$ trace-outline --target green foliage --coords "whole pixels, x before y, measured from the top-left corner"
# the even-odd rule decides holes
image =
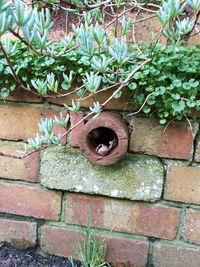
[[[56,115],[54,118],[55,119],[51,118],[50,119],[46,118],[45,120],[41,119],[41,121],[39,124],[39,131],[36,135],[35,139],[29,138],[28,141],[29,147],[30,147],[37,150],[42,148],[44,146],[52,146],[59,145],[61,141],[62,136],[60,134],[56,135],[54,134],[53,130],[53,126],[56,125],[62,128],[65,128],[66,130],[69,120],[69,114],[63,115],[63,113],[60,113],[60,117],[59,119]]]
[[[184,39],[191,33],[195,26],[196,21],[198,18],[200,10],[200,1],[198,0],[190,0],[186,1],[174,0],[166,0],[168,1],[163,1],[162,6],[159,12],[157,12],[157,16],[159,20],[163,26],[162,34],[167,38],[168,42],[175,43],[177,44],[183,42]],[[191,10],[190,15],[187,14],[189,9]],[[192,11],[193,12],[193,16],[191,16]]]
[[[159,39],[143,44],[131,45],[127,37],[132,21],[125,15],[127,6],[132,8],[135,4],[139,9],[145,4],[126,2],[120,0],[102,1],[92,1],[68,0],[69,7],[63,10],[81,15],[81,19],[77,25],[73,25],[73,35],[68,36],[60,42],[50,41],[48,37],[53,25],[49,9],[42,8],[37,0],[31,7],[19,0],[9,3],[5,0],[0,0],[0,98],[6,98],[19,86],[45,97],[51,94],[62,94],[67,95],[72,93],[67,91],[72,90],[76,94],[71,106],[64,105],[68,111],[77,112],[80,108],[80,99],[90,96],[94,97],[94,102],[90,109],[93,115],[98,115],[106,104],[113,98],[120,98],[123,90],[130,90],[130,100],[142,106],[142,110],[146,115],[157,117],[163,125],[169,119],[181,119],[185,116],[191,115],[193,109],[200,110],[200,47],[184,47],[183,45],[189,37],[195,26],[199,15],[200,4],[199,0],[189,0],[185,1],[175,0],[165,0],[156,15],[162,24],[159,36],[163,34],[167,39],[167,46],[159,44]],[[34,140],[29,138],[29,146],[38,149],[45,145],[52,145],[59,144],[62,136],[56,136],[53,132],[53,124],[66,129],[70,117],[61,113],[59,118],[42,120],[39,126],[39,132]],[[109,15],[110,9],[112,9],[111,15],[116,26],[115,37],[106,31],[105,14]],[[101,91],[110,90],[111,97],[104,104],[95,100],[95,95]],[[3,41],[3,35],[9,31],[20,39],[13,41],[9,40]],[[62,3],[58,1],[46,0],[44,4],[62,7]],[[123,5],[123,11],[120,16],[119,11]],[[119,90],[114,93],[112,91],[119,86]],[[108,9],[107,4],[113,7]],[[121,31],[121,36],[116,35]],[[107,14],[101,11],[106,10]]]
[[[105,258],[107,249],[106,245],[104,245],[102,241],[98,241],[93,237],[92,236],[90,222],[90,217],[89,217],[87,226],[85,230],[85,235],[83,239],[79,239],[78,244],[78,249],[77,251],[79,259],[83,265],[85,267],[98,267],[105,266]]]
[[[79,50],[72,51],[68,54],[55,58],[47,56],[38,56],[26,49],[25,45],[18,41],[12,41],[12,45],[7,41],[4,45],[10,56],[10,59],[21,80],[31,88],[46,96],[50,92],[57,92],[60,87],[64,90],[69,90],[72,86],[77,89],[84,83],[84,87],[76,91],[78,97],[87,91],[93,93],[114,84],[127,77],[127,72],[133,68],[133,64],[139,65],[141,61],[140,58],[147,57],[149,52],[149,46],[141,44],[140,49],[145,52],[140,55],[135,46],[129,47],[126,53],[133,59],[129,62],[121,62],[120,72],[115,74],[115,72],[118,68],[118,64],[111,54],[107,50],[102,51],[101,56],[87,58],[88,62],[84,60],[82,54]],[[152,93],[148,99],[143,111],[147,114],[152,115],[159,118],[162,123],[169,119],[182,119],[186,113],[190,115],[193,109],[200,110],[200,47],[192,47],[176,46],[172,45],[166,46],[159,44],[153,49],[152,61],[146,64],[140,71],[136,72],[126,87],[133,95],[132,101],[141,105],[147,96]],[[10,91],[15,85],[15,81],[8,67],[2,54],[0,54],[0,73],[1,97],[7,97]],[[53,43],[55,53],[58,53],[65,45],[65,40],[58,43]],[[81,104],[74,101],[70,110],[74,111],[78,111]],[[100,112],[100,103],[94,103],[96,104],[90,109],[96,113]],[[96,73],[101,71],[101,75]]]
[[[192,109],[200,110],[200,47],[191,47],[175,46],[171,45],[166,47],[160,44],[158,44],[154,49],[151,62],[147,64],[138,72],[134,76],[137,87],[134,83],[134,97],[139,104],[141,105],[147,96],[151,94],[148,98],[145,106],[143,109],[144,112],[159,118],[161,123],[164,123],[168,120],[174,118],[180,120],[186,115],[192,116]]]

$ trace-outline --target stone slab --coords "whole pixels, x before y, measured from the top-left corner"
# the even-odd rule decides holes
[[[105,195],[110,197],[123,198],[134,200],[138,200],[155,201],[161,197],[163,184],[163,167],[160,161],[156,157],[143,155],[127,154],[123,160],[112,166],[95,166],[89,163],[79,149],[65,148],[50,149],[44,152],[41,159],[40,180],[42,185],[49,188],[63,190],[73,192],[79,192],[91,194]]]

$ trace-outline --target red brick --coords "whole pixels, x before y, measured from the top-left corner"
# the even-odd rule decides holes
[[[61,193],[43,189],[38,187],[33,187],[25,185],[20,185],[0,182],[0,212],[22,215],[44,219],[55,220],[59,220],[59,216],[61,207]]]
[[[193,148],[193,136],[192,136],[189,124],[186,122],[174,122],[170,123],[167,127],[159,124],[158,120],[135,117],[131,119],[130,124],[132,131],[130,142],[130,150],[134,152],[145,153],[145,154],[156,155],[161,157],[183,159],[187,159],[192,156]],[[192,124],[194,135],[198,132],[198,124]]]
[[[99,235],[95,234],[95,238],[99,239],[104,241],[108,248],[106,258],[107,262],[114,263],[112,264],[117,264],[122,263],[127,265],[124,266],[135,266],[139,267],[145,266],[147,261],[148,245],[148,241],[140,241],[131,239]],[[41,246],[42,250],[51,254],[55,254],[61,256],[78,258],[77,251],[77,244],[80,237],[82,237],[82,234],[68,229],[44,225],[41,229]]]
[[[11,93],[11,94],[6,100],[14,102],[23,102],[34,103],[38,103],[42,102],[42,98],[33,94],[33,93],[23,90],[17,89],[15,91]]]
[[[187,248],[179,246],[173,245],[164,244],[157,243],[154,247],[153,262],[153,266],[158,267],[196,267],[200,266],[200,250],[198,249]]]
[[[185,229],[183,235],[184,239],[190,243],[194,243],[195,244],[200,245],[200,212],[199,210],[189,209],[186,212],[185,225]]]
[[[92,225],[98,228],[103,228],[118,231],[144,235],[167,239],[171,239],[175,238],[178,225],[180,212],[177,208],[140,203],[136,203],[129,201],[114,200],[102,197],[92,197],[84,195],[68,194],[66,198],[66,211],[65,222],[71,224],[76,224],[87,225],[89,215],[91,212],[91,221]]]
[[[198,136],[196,142],[196,147],[195,156],[195,160],[196,162],[200,162],[200,136]]]
[[[191,167],[187,167],[173,166],[167,171],[166,185],[164,194],[164,198],[168,200],[172,200],[177,201],[188,203],[200,204],[200,182],[199,178],[200,174],[200,168]]]
[[[50,109],[43,109],[30,107],[14,106],[0,106],[0,137],[1,139],[12,140],[22,140],[27,141],[27,139],[31,137],[35,137],[35,135],[38,131],[38,123],[40,122],[41,118],[49,117],[53,117],[55,115],[59,115],[59,111],[58,110]],[[55,127],[54,131],[56,134],[61,133],[61,134],[65,132],[65,130],[58,127]]]
[[[130,103],[130,99],[132,96],[132,92],[131,92],[128,90],[124,90],[122,95],[121,97],[117,99],[115,98],[106,105],[106,109],[109,110],[118,110],[129,111],[133,109],[133,105],[131,101]],[[57,104],[62,105],[64,103],[68,105],[71,105],[72,99],[77,99],[77,95],[76,94],[72,94],[72,95],[66,97],[58,98],[52,98],[46,99],[49,101],[48,102]],[[99,93],[95,96],[95,101],[97,101],[102,104],[103,103],[109,98],[114,91],[115,90],[106,90],[108,91],[103,91]],[[79,101],[81,105],[81,107],[87,108],[93,106],[94,100],[93,94],[92,96],[90,93],[90,97],[86,98],[84,97],[89,95],[86,95],[82,98],[84,99],[79,99]]]
[[[36,233],[37,224],[32,222],[17,221],[13,220],[4,219],[0,219],[0,242],[6,242],[18,247],[23,248],[31,247],[36,245],[37,234]]]
[[[34,153],[22,159],[13,158],[13,156],[20,156],[22,155],[16,151],[18,150],[22,150],[22,152],[24,148],[24,144],[20,143],[6,142],[2,142],[4,143],[0,143],[0,154],[3,154],[7,156],[0,156],[0,177],[4,178],[21,180],[25,180],[31,182],[37,182],[38,178],[39,168],[39,153]]]
[[[72,145],[72,146],[77,147],[79,147],[79,136],[82,130],[83,125],[84,127],[84,122],[83,122],[78,126],[70,133],[70,137]],[[72,127],[77,123],[84,117],[83,112],[71,112],[70,115],[71,127]]]

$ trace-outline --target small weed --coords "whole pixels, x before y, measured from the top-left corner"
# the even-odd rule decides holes
[[[94,237],[92,237],[91,230],[91,219],[89,215],[88,223],[87,226],[85,230],[84,240],[81,239],[83,238],[79,238],[77,251],[79,259],[83,265],[85,267],[98,267],[109,266],[109,265],[105,263],[105,258],[107,250],[107,246],[102,242],[104,241],[99,241]]]

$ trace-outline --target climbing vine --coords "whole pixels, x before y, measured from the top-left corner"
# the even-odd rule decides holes
[[[120,0],[94,1],[81,1],[77,0],[63,1],[34,1],[29,5],[19,0],[12,2],[0,0],[0,92],[1,98],[6,98],[17,88],[28,91],[43,97],[61,97],[73,95],[72,106],[65,105],[68,111],[77,112],[80,108],[80,101],[90,96],[94,97],[94,102],[87,117],[98,115],[113,98],[120,98],[124,90],[129,90],[132,102],[138,104],[139,110],[151,116],[158,117],[162,125],[170,119],[181,119],[190,115],[192,109],[200,109],[199,91],[200,87],[200,46],[192,47],[185,46],[191,36],[200,34],[198,26],[198,19],[200,15],[200,0],[181,1],[177,0],[168,0],[163,2],[161,6],[157,3],[144,3],[135,1],[125,2]],[[68,123],[70,119],[68,113],[65,117],[61,112],[60,117],[43,120],[39,125],[39,132],[35,139],[29,139],[29,145],[37,150],[52,144],[59,144],[62,136],[56,136],[53,132],[53,124],[66,129],[65,136],[74,128],[67,129]],[[65,39],[59,42],[48,39],[49,34],[53,27],[50,10],[58,9],[66,10],[66,19],[71,12],[77,17],[77,23],[72,26],[72,33],[67,34]],[[159,32],[146,43],[136,43],[133,29],[131,39],[130,32],[135,24],[156,16],[161,25]],[[97,94],[103,91],[110,91],[110,95],[103,104],[95,100]],[[4,35],[9,32],[18,38],[14,40],[4,39]],[[142,11],[147,12],[147,16],[141,19],[137,15]],[[125,15],[136,12],[133,21]],[[163,35],[166,40],[166,45],[161,44],[160,40]]]

